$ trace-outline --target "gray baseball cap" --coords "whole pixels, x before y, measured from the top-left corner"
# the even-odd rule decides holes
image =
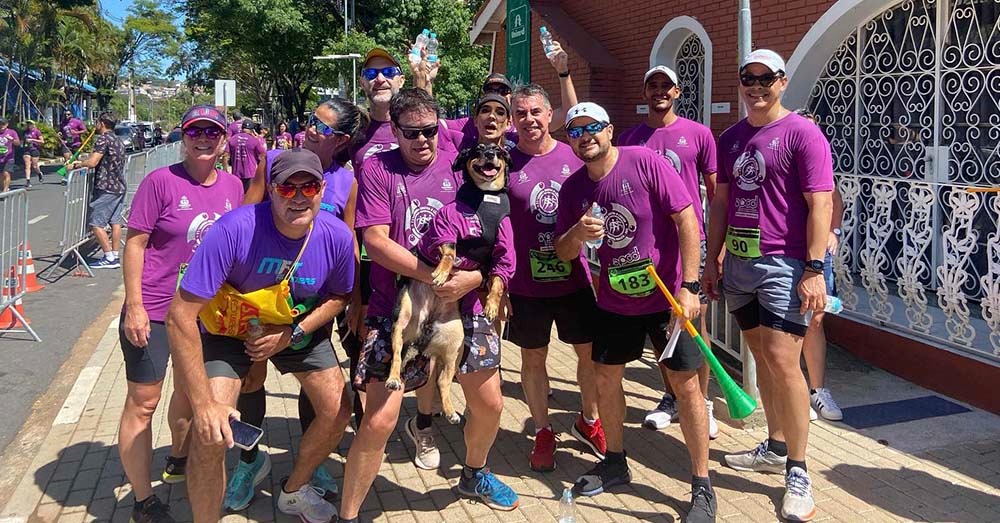
[[[283,152],[276,157],[271,165],[272,182],[278,184],[284,183],[289,178],[298,173],[303,173],[310,174],[319,181],[323,181],[323,169],[320,160],[316,154],[311,151],[300,148],[295,148]]]

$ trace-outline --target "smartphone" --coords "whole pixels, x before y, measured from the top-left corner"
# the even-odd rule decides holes
[[[232,432],[235,446],[244,450],[250,450],[259,442],[263,434],[262,429],[236,419],[230,419],[230,425]]]

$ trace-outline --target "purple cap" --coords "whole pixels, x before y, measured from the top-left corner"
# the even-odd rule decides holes
[[[198,105],[190,108],[183,116],[181,122],[181,129],[187,129],[192,123],[200,121],[206,121],[214,124],[225,130],[228,124],[225,115],[215,107],[211,105]]]

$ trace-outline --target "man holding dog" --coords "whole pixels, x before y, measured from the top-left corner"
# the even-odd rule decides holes
[[[646,268],[652,265],[684,309],[673,313],[691,319],[699,315],[699,229],[691,198],[677,171],[661,155],[642,147],[612,147],[613,128],[605,109],[589,101],[570,108],[565,121],[571,147],[586,166],[576,171],[561,187],[556,227],[556,252],[561,261],[577,260],[585,242],[602,241],[597,250],[601,268],[597,299],[599,326],[594,335],[592,351],[598,394],[599,411],[607,439],[606,457],[575,482],[574,493],[594,496],[613,486],[632,482],[623,445],[625,398],[622,383],[626,364],[642,357],[647,334],[661,351],[667,344],[669,327],[680,328]],[[676,347],[661,360],[679,401],[681,428],[691,457],[692,501],[686,520],[691,523],[715,522],[716,501],[708,476],[708,429],[704,399],[700,391],[697,372],[705,360],[691,337],[682,334]],[[591,209],[596,203],[604,220],[593,216]]]
[[[308,482],[314,470],[338,443],[330,436],[344,432],[350,413],[343,379],[329,339],[328,325],[347,303],[354,281],[354,242],[352,233],[342,221],[320,210],[325,185],[320,160],[313,152],[299,149],[284,152],[273,161],[269,202],[240,207],[219,219],[203,240],[182,277],[165,322],[181,390],[189,397],[193,410],[193,432],[187,469],[188,491],[195,522],[217,521],[225,487],[224,462],[226,449],[234,444],[229,420],[240,416],[235,407],[241,384],[253,362],[270,360],[282,373],[293,372],[314,405],[316,417],[302,438],[291,473],[278,495],[278,510],[300,517],[305,523],[325,523],[336,516],[335,507],[322,498]],[[249,338],[249,321],[259,314],[264,334]],[[294,303],[294,310],[305,309],[296,315],[287,310],[286,299]],[[199,318],[208,333],[199,332]],[[272,316],[284,321],[265,321]],[[236,301],[236,308],[225,305]]]
[[[354,522],[383,460],[386,441],[396,427],[404,391],[389,390],[385,384],[391,362],[391,341],[392,313],[397,296],[396,274],[429,283],[433,269],[418,260],[411,252],[440,208],[454,200],[463,179],[451,169],[455,155],[439,151],[439,107],[430,95],[420,89],[404,89],[392,97],[389,107],[392,131],[400,148],[376,155],[365,161],[359,174],[359,201],[356,226],[363,231],[364,242],[373,261],[371,280],[373,290],[366,320],[368,335],[363,345],[354,386],[366,391],[366,414],[347,457],[340,521]],[[462,300],[463,323],[466,331],[465,350],[457,376],[466,397],[468,415],[465,427],[466,457],[457,489],[461,494],[481,498],[487,505],[504,511],[517,507],[517,495],[485,467],[487,458],[497,434],[503,403],[499,379],[500,338],[483,315],[478,300]],[[455,271],[447,282],[434,290],[440,299],[457,302],[481,286],[484,277],[477,271]],[[417,357],[402,371],[406,390],[412,390],[428,382],[427,358]],[[406,430],[412,436],[418,424],[430,428],[429,414],[409,419]],[[429,460],[440,461],[438,456],[428,456]]]
[[[508,321],[506,337],[521,348],[521,383],[534,425],[535,439],[529,462],[532,470],[544,472],[555,469],[556,437],[548,415],[548,394],[549,380],[546,367],[552,324],[557,324],[559,340],[573,345],[577,357],[577,377],[581,394],[581,413],[569,431],[602,459],[606,450],[604,431],[599,419],[591,349],[597,310],[587,262],[580,254],[566,263],[556,257],[554,233],[561,185],[583,165],[569,146],[554,139],[549,133],[553,112],[548,93],[536,83],[516,88],[512,93],[513,119],[519,138],[516,148],[511,151],[512,164],[508,191],[518,266],[509,289],[512,313]]]

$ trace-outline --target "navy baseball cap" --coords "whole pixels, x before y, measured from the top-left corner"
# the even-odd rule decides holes
[[[190,108],[183,116],[181,122],[181,128],[185,129],[195,122],[202,121],[206,121],[214,124],[225,130],[227,126],[227,121],[225,115],[215,107],[210,105],[197,105]]]

